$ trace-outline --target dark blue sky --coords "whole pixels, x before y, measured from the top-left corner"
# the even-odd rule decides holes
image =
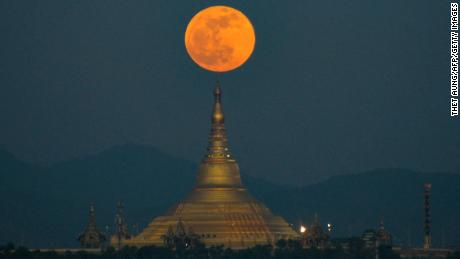
[[[225,4],[241,10],[251,19],[256,31],[256,48],[250,60],[240,69],[220,76],[224,93],[223,100],[232,151],[245,172],[260,177],[288,183],[306,183],[337,174],[358,172],[369,169],[387,167],[402,167],[426,171],[446,171],[459,172],[460,118],[450,118],[449,54],[450,5],[448,1],[367,1],[170,1],[107,1],[0,1],[0,145],[25,160],[42,163],[48,163],[78,157],[126,142],[155,146],[169,153],[197,161],[201,158],[206,147],[212,101],[212,90],[217,76],[196,66],[187,55],[183,42],[183,35],[188,21],[196,12],[210,5]]]

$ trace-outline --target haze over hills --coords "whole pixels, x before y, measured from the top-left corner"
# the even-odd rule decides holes
[[[94,202],[99,229],[104,230],[106,225],[112,230],[117,201],[125,203],[125,214],[130,224],[139,223],[141,230],[153,218],[184,197],[194,186],[197,164],[168,154],[151,147],[128,144],[114,147],[97,154],[44,167],[33,165],[19,160],[6,151],[0,151],[0,196],[2,207],[0,215],[0,243],[11,241],[31,247],[74,247],[79,245],[75,240],[86,224],[89,204]],[[400,169],[377,170],[353,175],[336,176],[322,182],[302,187],[280,186],[261,179],[256,179],[245,173],[251,170],[247,168],[241,168],[243,182],[252,194],[265,203],[268,207],[294,224],[310,221],[317,212],[324,223],[331,222],[335,226],[334,235],[343,237],[360,234],[367,228],[376,227],[381,217],[398,242],[415,245],[421,244],[423,222],[423,182],[433,182],[433,236],[435,245],[460,244],[458,219],[460,215],[460,196],[457,190],[460,183],[460,174],[422,173]]]

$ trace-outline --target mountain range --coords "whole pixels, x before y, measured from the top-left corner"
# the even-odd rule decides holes
[[[194,186],[197,164],[163,152],[153,147],[131,144],[112,147],[99,153],[47,166],[41,166],[24,162],[5,150],[0,150],[0,244],[9,242],[30,247],[77,247],[76,237],[84,228],[87,221],[89,205],[95,204],[98,227],[103,231],[112,231],[117,202],[122,201],[125,206],[124,213],[134,233],[146,226],[152,218],[159,215],[185,196]],[[377,228],[382,219],[396,242],[403,245],[420,246],[423,239],[423,185],[428,182],[432,183],[432,221],[433,243],[437,246],[458,246],[460,242],[460,196],[459,192],[460,174],[437,172],[425,173],[404,169],[383,169],[331,177],[325,181],[300,187],[277,184],[250,176],[250,168],[241,168],[243,183],[255,197],[262,201],[277,214],[283,216],[297,228],[301,224],[309,224],[316,213],[324,224],[331,223],[333,227],[331,235],[337,237],[357,236],[369,228]]]

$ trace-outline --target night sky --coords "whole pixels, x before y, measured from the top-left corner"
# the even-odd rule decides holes
[[[399,167],[425,171],[442,171],[459,172],[460,118],[450,118],[450,5],[448,1],[368,1],[170,1],[142,1],[108,0],[42,1],[0,1],[0,146],[27,161],[44,164],[81,157],[124,143],[131,143],[154,146],[168,153],[198,162],[206,149],[212,103],[212,92],[216,79],[220,79],[223,90],[224,109],[231,148],[243,171],[254,176],[284,183],[305,184],[339,174],[360,172],[377,168]],[[184,47],[184,33],[188,22],[195,13],[204,8],[215,4],[224,4],[239,9],[249,17],[256,31],[256,45],[254,53],[246,64],[237,70],[219,76],[201,69],[189,57]]]

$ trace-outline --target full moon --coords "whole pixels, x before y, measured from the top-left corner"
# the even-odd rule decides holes
[[[195,63],[204,69],[216,72],[226,72],[237,68],[246,62],[252,53],[255,45],[255,35],[253,27],[248,18],[241,12],[233,8],[226,6],[212,6],[198,12],[191,20],[188,25],[185,34],[185,45],[188,53]]]

